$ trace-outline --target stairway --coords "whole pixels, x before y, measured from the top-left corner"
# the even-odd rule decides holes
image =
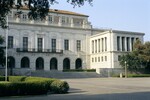
[[[95,72],[69,72],[55,71],[32,71],[31,74],[31,76],[40,77],[42,77],[55,78],[62,79],[77,78],[98,78],[101,76]]]

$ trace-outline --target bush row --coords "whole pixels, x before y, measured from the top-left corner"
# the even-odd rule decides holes
[[[63,70],[63,72],[96,72],[96,69],[70,69],[68,70]]]
[[[6,96],[23,95],[32,95],[45,94],[49,92],[54,93],[67,93],[69,89],[69,84],[67,82],[58,80],[59,79],[43,78],[37,77],[33,77],[17,76],[10,76],[8,79],[10,80],[7,82],[1,81],[0,84],[0,96]]]

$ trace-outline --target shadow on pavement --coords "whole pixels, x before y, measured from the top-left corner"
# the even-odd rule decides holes
[[[54,94],[48,95],[34,96],[30,96],[14,97],[1,97],[0,100],[150,100],[150,92],[145,92],[129,93],[122,93],[106,94],[92,94],[94,95],[90,94],[79,94],[79,91],[78,94],[71,93],[67,94]]]

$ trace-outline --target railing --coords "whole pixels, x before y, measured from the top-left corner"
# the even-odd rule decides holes
[[[63,52],[63,50],[57,49],[45,49],[31,48],[16,48],[16,52],[21,52],[34,53],[57,53],[62,54]]]
[[[45,20],[46,21],[42,20],[44,21],[39,20],[35,20],[23,19],[17,18],[9,17],[9,22],[23,23],[35,24],[40,25],[45,25],[58,26],[70,27],[75,28],[83,28],[84,30],[84,28],[88,29],[91,28],[91,24],[90,23],[84,24],[80,24],[74,23],[70,24],[72,23],[68,23],[54,22],[47,21]]]

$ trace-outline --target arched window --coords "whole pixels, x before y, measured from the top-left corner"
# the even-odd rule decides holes
[[[36,59],[36,70],[44,70],[44,59],[40,57]]]
[[[50,61],[50,70],[57,70],[57,59],[56,58],[52,58]]]
[[[76,69],[82,69],[82,61],[79,57],[78,59],[76,59],[75,65]]]
[[[68,69],[66,70],[70,69],[70,60],[67,58],[66,57],[63,61],[63,70],[65,70]]]
[[[7,63],[8,61],[7,65],[8,63],[8,68],[15,68],[15,61],[14,57],[10,56],[9,58],[8,56],[8,60]]]
[[[21,68],[29,68],[30,66],[30,62],[28,57],[23,57],[21,60]]]

